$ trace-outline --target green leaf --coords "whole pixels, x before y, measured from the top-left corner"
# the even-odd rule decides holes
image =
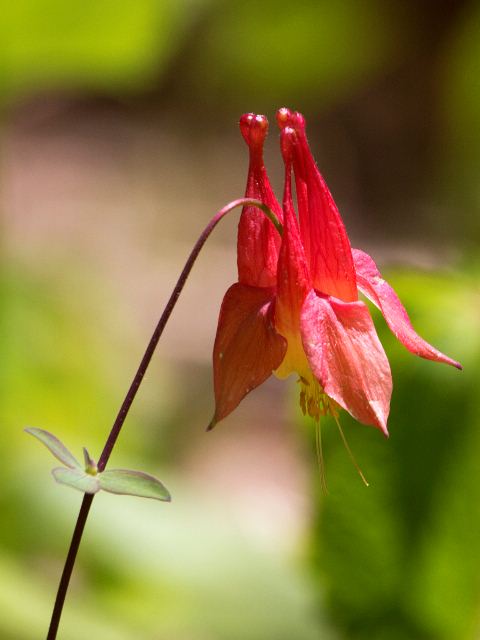
[[[75,469],[59,467],[52,470],[52,474],[54,478],[58,483],[63,484],[83,492],[85,493],[94,494],[100,490],[99,476],[93,476],[80,469]]]
[[[39,428],[29,427],[24,430],[35,437],[46,446],[57,459],[71,469],[83,469],[77,460],[63,444],[61,441],[48,431]]]
[[[165,501],[170,501],[171,497],[169,492],[157,478],[143,472],[124,469],[113,469],[102,472],[96,476],[99,482],[100,488],[108,492],[116,494],[123,494],[149,498]]]

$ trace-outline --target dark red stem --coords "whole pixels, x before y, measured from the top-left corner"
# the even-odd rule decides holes
[[[98,462],[98,472],[104,471],[124,422],[148,367],[156,347],[194,264],[203,246],[213,230],[223,217],[238,206],[255,206],[262,210],[281,233],[281,225],[269,208],[257,200],[247,198],[243,198],[231,202],[219,211],[211,220],[198,239],[184,267],[155,329],[139,366],[117,415]],[[93,499],[93,494],[85,494],[81,506],[60,581],[50,623],[47,640],[55,640],[70,579],[87,518]]]

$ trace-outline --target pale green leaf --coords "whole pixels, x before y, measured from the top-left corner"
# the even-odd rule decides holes
[[[100,490],[99,475],[94,476],[87,473],[80,469],[75,469],[59,467],[52,470],[52,474],[57,482],[68,486],[83,492],[85,493],[94,494]]]
[[[100,488],[108,492],[116,494],[123,494],[149,498],[165,501],[170,501],[171,497],[169,492],[157,478],[143,472],[124,469],[111,469],[103,472],[97,476],[99,482]]]
[[[39,428],[29,427],[24,430],[35,437],[46,446],[57,459],[71,469],[83,469],[77,460],[63,444],[61,441],[48,431]]]

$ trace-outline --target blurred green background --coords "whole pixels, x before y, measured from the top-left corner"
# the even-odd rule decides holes
[[[266,113],[273,123],[276,109],[286,105],[306,113],[312,149],[341,209],[354,246],[370,251],[403,299],[420,334],[464,365],[463,372],[412,357],[389,333],[378,313],[374,318],[392,365],[394,383],[389,440],[341,415],[346,434],[371,487],[363,487],[333,425],[326,421],[323,430],[328,496],[321,493],[312,425],[300,418],[294,381],[269,381],[246,399],[235,413],[210,434],[203,433],[213,408],[210,360],[219,306],[226,287],[235,280],[235,215],[224,222],[203,253],[174,314],[112,458],[112,464],[156,472],[174,495],[170,505],[106,495],[96,497],[67,600],[59,638],[74,640],[95,636],[110,640],[371,640],[464,640],[480,637],[480,378],[480,217],[480,2],[387,1],[254,0],[19,0],[1,5],[0,50],[2,269],[0,284],[1,400],[0,638],[7,640],[44,638],[59,576],[82,495],[52,483],[49,453],[21,430],[29,424],[55,432],[78,455],[83,444],[98,453],[168,294],[199,231],[219,207],[244,193],[247,153],[236,126],[243,111]],[[274,125],[265,154],[277,193],[281,194],[282,167]]]

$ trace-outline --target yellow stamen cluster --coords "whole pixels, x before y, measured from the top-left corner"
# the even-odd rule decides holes
[[[320,416],[324,416],[329,414],[335,417],[338,417],[338,409],[336,403],[329,398],[324,392],[322,387],[318,381],[313,376],[308,379],[300,375],[298,382],[300,385],[300,404],[303,414],[312,417],[316,422],[320,422]]]

